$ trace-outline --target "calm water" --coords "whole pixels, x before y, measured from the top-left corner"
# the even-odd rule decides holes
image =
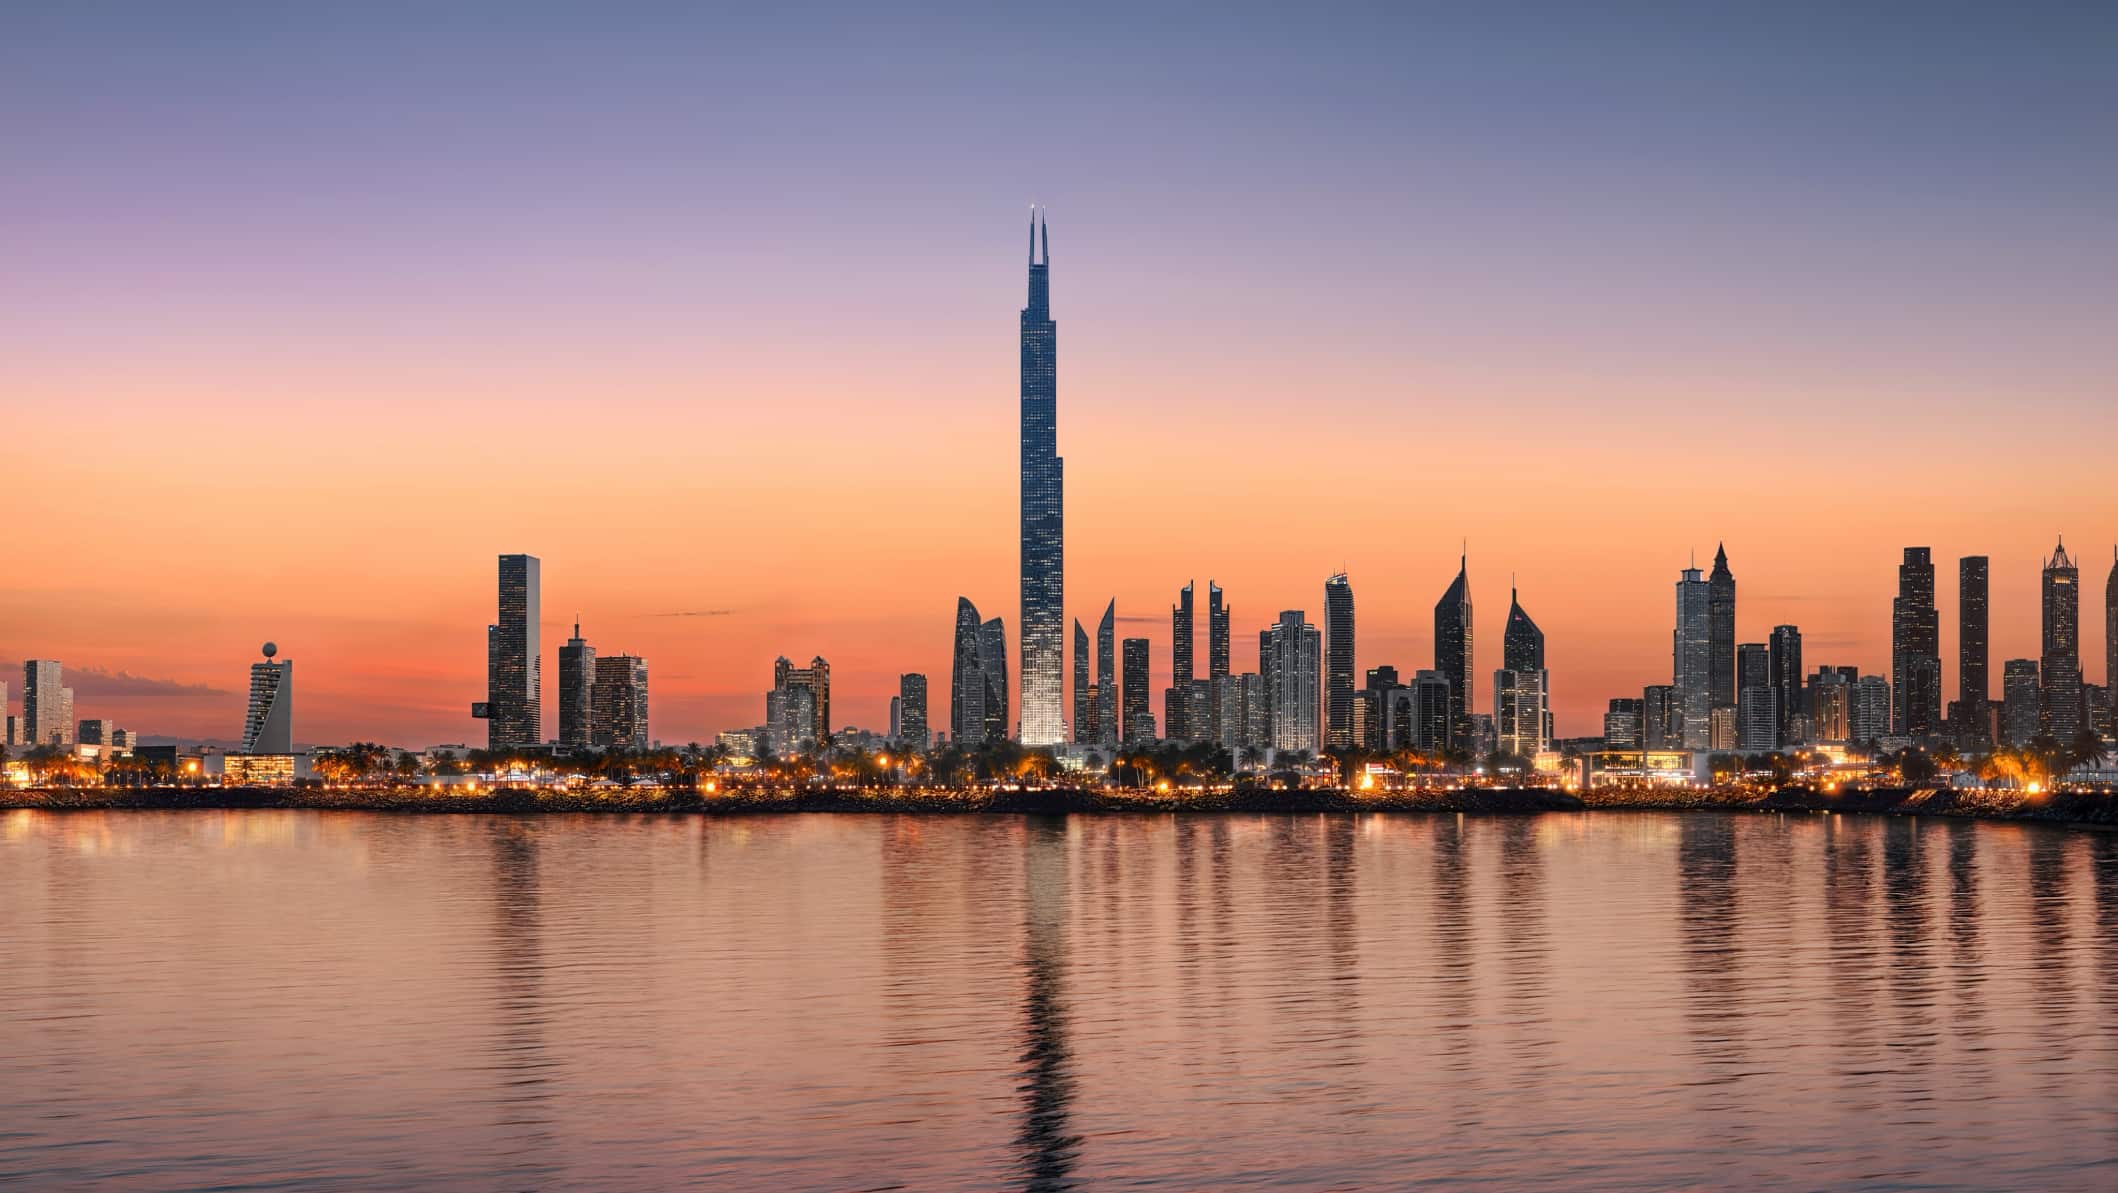
[[[1530,1187],[2118,1187],[2118,836],[2038,828],[1898,819],[1625,815],[1147,818],[504,818],[254,813],[0,815],[0,1186],[90,1186],[836,1189]]]

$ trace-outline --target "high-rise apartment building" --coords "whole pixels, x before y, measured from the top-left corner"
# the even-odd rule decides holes
[[[1802,640],[1800,630],[1794,625],[1780,625],[1773,628],[1769,641],[1769,660],[1775,715],[1775,734],[1778,745],[1796,744],[1795,721],[1806,718],[1806,703],[1802,694],[1803,673]]]
[[[1278,621],[1260,633],[1260,667],[1271,703],[1271,748],[1276,751],[1317,751],[1321,745],[1319,718],[1319,678],[1321,635],[1300,610],[1283,611]]]
[[[820,746],[829,743],[831,735],[830,666],[822,656],[813,657],[809,666],[797,668],[783,655],[774,662],[774,693],[797,691],[807,693],[800,703],[810,717],[806,726],[791,716],[785,717],[787,727],[794,738],[808,741]],[[641,707],[642,725],[645,717],[644,687],[645,683],[645,664],[641,663],[642,702]],[[784,694],[780,702],[783,713],[794,706]],[[602,658],[597,659],[599,685],[602,677]]]
[[[1856,744],[1870,744],[1892,732],[1892,684],[1888,678],[1878,675],[1865,675],[1853,680],[1849,709],[1849,741]]]
[[[1171,611],[1172,639],[1171,643],[1172,681],[1166,692],[1162,733],[1170,740],[1187,741],[1193,738],[1188,716],[1191,685],[1194,678],[1194,582],[1187,581]]]
[[[1503,666],[1495,675],[1494,720],[1497,748],[1502,752],[1532,759],[1549,745],[1551,730],[1549,674],[1545,666],[1545,635],[1519,603],[1519,592],[1511,586],[1511,604],[1504,629],[1502,646]]]
[[[2106,666],[2104,681],[2108,699],[2118,711],[2118,546],[2113,547],[2114,562],[2106,583],[2106,623],[2105,638]],[[2114,722],[2118,722],[2118,716],[2113,717]]]
[[[580,749],[593,745],[593,691],[596,680],[596,650],[581,635],[578,617],[571,636],[560,648],[558,656],[558,687],[557,702],[558,742],[563,748]]]
[[[627,655],[605,655],[596,658],[591,700],[591,741],[594,746],[644,751],[650,746],[648,668],[645,658]]]
[[[2019,747],[2029,745],[2041,732],[2043,695],[2038,661],[2033,659],[2014,659],[2003,662],[2003,703],[2002,716],[2003,736],[2006,744]]]
[[[918,673],[905,673],[900,676],[899,705],[899,721],[896,737],[900,743],[923,751],[929,743],[928,698],[926,675]]]
[[[1448,744],[1450,748],[1466,752],[1471,748],[1471,714],[1475,706],[1472,679],[1474,652],[1474,625],[1472,601],[1468,590],[1467,551],[1460,559],[1459,571],[1434,610],[1434,633],[1435,669],[1449,681],[1450,721]]]
[[[262,647],[263,660],[251,665],[248,698],[240,751],[245,754],[289,754],[293,752],[291,723],[292,684],[292,661],[275,661],[278,649],[275,643],[267,642]]]
[[[74,744],[76,729],[71,688],[64,686],[62,664],[54,660],[29,660],[25,662],[21,720],[18,735],[21,744],[37,746]]]
[[[1853,712],[1852,705],[1854,680],[1840,668],[1820,667],[1807,682],[1807,707],[1813,740],[1827,744],[1843,744],[1852,740]]]
[[[1126,638],[1122,643],[1121,733],[1123,742],[1129,746],[1153,742],[1155,735],[1149,707],[1150,641],[1144,638]]]
[[[2084,707],[2079,645],[2079,570],[2061,542],[2045,563],[2042,574],[2042,647],[2040,667],[2043,690],[2042,726],[2062,746],[2070,746],[2084,726]]]
[[[1645,700],[1638,698],[1610,698],[1603,722],[1603,741],[1605,749],[1616,750],[1638,749],[1644,747],[1643,724],[1645,713]]]
[[[1355,737],[1353,700],[1355,677],[1355,614],[1354,599],[1348,576],[1342,571],[1327,579],[1324,590],[1324,700],[1326,717],[1323,742],[1327,748],[1349,748],[1359,744]]]
[[[1412,701],[1412,748],[1432,758],[1451,748],[1455,702],[1452,698],[1450,680],[1441,670],[1417,670],[1410,686]]]
[[[1056,325],[1050,314],[1048,230],[1039,214],[1033,214],[1027,302],[1020,320],[1021,574],[1021,741],[1029,746],[1054,746],[1064,741],[1063,712],[1063,462],[1056,449]]]
[[[498,557],[498,617],[488,630],[488,688],[485,709],[488,719],[489,748],[496,750],[514,749],[541,744],[541,658],[539,635],[541,608],[541,563],[535,555],[507,554]]]
[[[1893,727],[1897,735],[1917,738],[1939,733],[1942,717],[1941,667],[1939,648],[1939,620],[1935,602],[1935,574],[1929,547],[1906,547],[1898,573],[1898,593],[1892,604],[1892,659]]]
[[[1643,689],[1641,728],[1642,748],[1653,750],[1684,749],[1684,710],[1675,685],[1648,685]]]
[[[993,635],[988,633],[977,609],[967,598],[960,597],[957,605],[951,675],[950,737],[957,745],[969,748],[1006,736],[1006,684],[1004,647],[998,660],[1004,669],[994,671]]]
[[[1711,747],[1710,713],[1714,705],[1713,672],[1713,590],[1699,569],[1685,568],[1676,586],[1676,626],[1673,637],[1673,688],[1678,707],[1682,748],[1697,751]]]
[[[1778,742],[1777,710],[1770,646],[1766,643],[1739,644],[1737,655],[1737,689],[1736,748],[1748,752],[1760,752],[1772,750]]]

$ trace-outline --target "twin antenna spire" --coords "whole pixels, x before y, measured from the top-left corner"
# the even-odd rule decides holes
[[[1030,208],[1029,247],[1028,263],[1033,266],[1041,264],[1049,266],[1049,245],[1048,226],[1045,221],[1044,210],[1040,205],[1032,204]],[[1040,236],[1042,240],[1042,261],[1039,260],[1040,252]]]

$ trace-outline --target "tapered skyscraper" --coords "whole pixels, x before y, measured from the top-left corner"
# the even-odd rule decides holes
[[[1195,674],[1195,658],[1194,583],[1188,580],[1172,608],[1172,681],[1166,695],[1162,732],[1167,739],[1182,741],[1205,735],[1194,733],[1188,722],[1188,703]]]
[[[1059,745],[1063,740],[1063,462],[1056,451],[1056,328],[1049,309],[1049,240],[1041,215],[1032,214],[1027,306],[1021,311],[1020,338],[1021,366],[1021,553],[1020,680],[1021,742],[1031,746]]]
[[[1467,552],[1460,560],[1460,571],[1434,609],[1434,630],[1435,670],[1450,682],[1448,742],[1453,749],[1464,750],[1471,748],[1471,713],[1476,708],[1472,687],[1473,661],[1473,627],[1472,602],[1468,592]]]
[[[2046,562],[2042,574],[2042,653],[2040,669],[2043,687],[2042,728],[2064,746],[2071,744],[2084,725],[2082,680],[2079,649],[2079,570],[2061,542]]]
[[[1729,707],[1736,704],[1736,582],[1729,568],[1724,545],[1717,545],[1713,567],[1708,577],[1710,654],[1709,663],[1710,688],[1713,707]]]

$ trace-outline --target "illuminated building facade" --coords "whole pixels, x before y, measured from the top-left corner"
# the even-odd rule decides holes
[[[1685,568],[1676,586],[1676,625],[1673,642],[1673,682],[1681,728],[1681,744],[1685,749],[1700,750],[1711,748],[1711,711],[1714,705],[1712,681],[1713,627],[1712,592],[1700,569]]]
[[[2042,570],[2042,646],[2040,669],[2043,688],[2042,729],[2063,746],[2070,746],[2083,727],[2083,693],[2079,646],[2079,570],[2060,542]]]
[[[35,746],[75,744],[75,727],[73,691],[64,685],[62,664],[54,660],[30,660],[25,662],[21,720],[17,736],[20,744]]]
[[[595,677],[592,690],[591,742],[597,747],[644,750],[650,746],[648,665],[644,658],[627,655],[606,655],[595,658]]]
[[[1317,751],[1321,745],[1319,718],[1319,677],[1321,638],[1315,626],[1307,623],[1302,610],[1283,611],[1278,622],[1260,633],[1260,666],[1271,703],[1271,748],[1276,751]]]
[[[541,656],[538,638],[541,610],[541,563],[535,555],[511,554],[498,556],[498,618],[488,629],[488,690],[485,705],[490,749],[501,750],[531,746],[541,743]]]
[[[1936,734],[1941,728],[1942,702],[1938,618],[1935,602],[1935,574],[1929,547],[1906,547],[1898,573],[1898,593],[1892,604],[1892,661],[1893,725],[1897,735],[1918,738]]]
[[[1027,304],[1020,314],[1020,411],[1021,633],[1022,743],[1031,746],[1054,746],[1064,741],[1063,706],[1063,463],[1056,446],[1056,325],[1050,316],[1048,231],[1040,215],[1033,216]]]
[[[574,624],[572,637],[560,648],[558,656],[557,726],[559,745],[575,749],[585,748],[593,744],[594,687],[596,680],[596,650],[581,635],[578,619]]]
[[[1130,745],[1150,743],[1154,738],[1153,724],[1149,708],[1150,641],[1144,638],[1127,638],[1122,641],[1121,735],[1124,743]]]
[[[1989,559],[1983,555],[1962,557],[1959,562],[1959,704],[1961,712],[1959,734],[1969,734],[1973,742],[1982,742],[1989,736],[1990,704],[1989,662],[1990,654]]]

